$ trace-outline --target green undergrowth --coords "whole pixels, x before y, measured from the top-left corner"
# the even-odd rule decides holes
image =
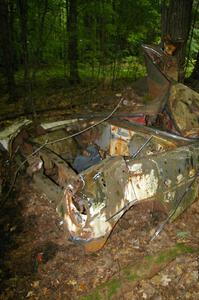
[[[68,68],[64,69],[63,63],[59,62],[52,64],[44,64],[36,68],[32,67],[29,70],[29,79],[26,85],[24,83],[24,72],[22,68],[16,71],[15,76],[16,85],[15,98],[11,100],[8,92],[6,92],[5,83],[0,76],[0,116],[13,113],[18,114],[26,112],[33,113],[33,111],[37,111],[48,109],[55,109],[59,106],[67,108],[74,105],[96,102],[96,101],[100,102],[102,97],[110,94],[111,92],[114,96],[116,92],[124,89],[139,78],[145,76],[146,72],[143,61],[133,56],[129,61],[121,61],[115,70],[111,64],[101,65],[97,65],[93,68],[87,63],[79,63],[79,67],[80,83],[72,84],[69,79],[69,73]]]
[[[199,253],[199,249],[188,246],[184,244],[176,244],[176,245],[168,249],[160,251],[157,254],[146,256],[140,261],[132,266],[125,268],[121,270],[119,278],[115,278],[99,286],[92,291],[88,294],[79,298],[81,300],[97,300],[110,299],[114,299],[114,295],[122,288],[124,284],[129,283],[136,283],[136,281],[153,277],[157,273],[164,268],[164,267],[178,256],[184,254]]]

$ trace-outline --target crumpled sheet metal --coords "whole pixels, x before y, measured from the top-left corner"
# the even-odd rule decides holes
[[[153,98],[151,99],[156,99],[160,100],[161,98],[161,101],[157,101],[156,107],[154,111],[156,111],[156,115],[161,112],[164,108],[166,104],[168,97],[168,93],[171,85],[171,81],[168,75],[168,70],[166,58],[167,57],[160,47],[156,46],[141,45],[143,49],[147,71],[148,76],[147,77],[148,89],[149,95]]]
[[[158,82],[162,84],[164,86],[167,82],[174,81],[172,80],[177,81],[178,79],[177,62],[176,57],[172,55],[168,55],[168,53],[162,49],[159,45],[142,45],[142,47],[146,60],[146,65],[149,78],[153,79],[153,81],[157,83]],[[150,59],[147,59],[147,55],[148,57]]]
[[[149,92],[154,97],[158,96],[161,100],[159,104],[158,112],[160,113],[164,108],[169,111],[169,115],[174,123],[174,127],[173,132],[178,132],[181,136],[194,137],[199,137],[199,94],[187,86],[183,84],[177,82],[177,67],[176,60],[175,56],[169,55],[164,52],[159,46],[153,46],[143,45],[142,47],[144,51],[145,58],[148,76],[147,78],[148,82]],[[162,92],[163,98],[161,99],[161,94]]]
[[[180,83],[177,83],[171,86],[170,94],[168,100],[168,105],[171,116],[173,120],[178,131],[183,136],[194,136],[198,137],[199,133],[199,94],[188,87]]]
[[[4,149],[8,151],[11,155],[12,147],[12,140],[14,139],[24,126],[26,126],[31,123],[32,123],[32,121],[27,119],[19,119],[12,122],[7,126],[1,131],[0,132],[0,143]]]
[[[187,187],[194,181],[199,165],[198,159],[199,155],[199,144],[195,143],[177,147],[168,143],[168,148],[163,144],[159,152],[147,152],[136,160],[129,156],[124,157],[119,153],[105,159],[99,163],[80,173],[79,178],[82,182],[74,192],[66,187],[63,198],[58,206],[58,210],[62,211],[64,219],[71,236],[71,240],[84,245],[86,251],[90,252],[98,250],[103,246],[113,228],[124,212],[134,205],[140,202],[154,200],[159,201],[167,215],[175,209],[177,201],[182,197]],[[197,185],[194,185],[191,190],[184,205],[180,205],[173,218],[177,217],[190,203],[195,200],[197,191]],[[113,133],[118,130],[123,137],[124,135],[124,128],[120,128],[113,125],[112,127]],[[126,141],[129,137],[126,130]],[[74,182],[74,188],[77,186]],[[133,136],[133,131],[130,135]]]

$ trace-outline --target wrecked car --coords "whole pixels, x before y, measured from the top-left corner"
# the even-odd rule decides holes
[[[197,180],[199,164],[199,142],[161,131],[126,121],[113,120],[95,126],[79,135],[64,140],[69,126],[71,136],[81,129],[95,125],[88,122],[68,123],[67,125],[53,124],[53,127],[37,136],[27,140],[27,135],[25,131],[18,133],[12,142],[13,151],[21,144],[20,152],[28,163],[27,171],[39,189],[46,194],[50,201],[55,202],[59,213],[63,218],[72,241],[83,244],[87,251],[95,251],[102,247],[119,218],[132,206],[140,202],[155,200],[159,202],[166,213],[174,212],[173,218],[179,215],[196,197],[198,190]],[[1,143],[8,147],[5,140],[1,138]],[[59,137],[60,141],[53,143],[55,137]],[[31,153],[35,153],[32,157]]]
[[[166,71],[165,64],[169,61],[162,58],[163,54],[152,48],[145,46],[145,52],[149,73],[148,82],[149,90],[155,100],[140,111],[134,111],[130,119],[118,117],[113,114],[101,121],[93,120],[64,120],[40,124],[36,126],[29,120],[18,120],[0,132],[0,142],[2,149],[7,150],[10,154],[15,153],[23,157],[22,165],[27,164],[27,172],[38,188],[47,195],[48,199],[56,204],[57,210],[63,219],[71,241],[83,245],[87,252],[92,252],[102,248],[115,225],[121,217],[129,208],[142,202],[157,201],[160,205],[162,210],[169,216],[169,220],[173,220],[187,208],[196,198],[198,194],[199,147],[198,132],[198,117],[190,118],[195,114],[199,99],[199,95],[186,87],[173,82]],[[151,118],[153,127],[133,122],[141,112],[146,120]],[[184,89],[189,96],[179,99],[176,89]],[[163,120],[166,114],[166,122],[160,123],[160,116]],[[183,110],[184,118],[179,118]]]

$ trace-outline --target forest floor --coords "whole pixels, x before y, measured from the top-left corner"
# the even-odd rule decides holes
[[[147,299],[159,300],[170,299],[199,299],[199,199],[174,222],[166,225],[164,229],[156,239],[151,241],[156,229],[166,217],[152,204],[135,206],[128,211],[118,223],[104,247],[99,251],[93,254],[86,254],[81,247],[73,244],[66,239],[62,223],[57,214],[54,205],[48,201],[45,195],[38,192],[32,184],[29,178],[24,175],[19,175],[15,188],[0,213],[0,300],[23,299],[37,300],[50,299],[94,299],[132,300]],[[81,113],[81,107],[84,113],[98,112],[107,108],[111,111],[118,102],[118,97],[124,96],[128,103],[135,100],[134,91],[127,86],[122,92],[119,88],[113,91],[103,89],[101,93],[95,89],[90,89],[81,95],[73,94],[77,104],[82,98],[82,106],[73,106],[72,100],[67,104],[69,114]],[[64,101],[64,97],[60,95],[60,99],[54,95],[45,100],[39,108],[53,107],[55,101],[61,105]],[[18,112],[23,112],[22,108],[16,108],[18,104],[10,104],[0,115],[10,114]]]
[[[9,102],[7,93],[0,97],[0,122],[4,120],[23,116],[36,118],[36,120],[40,121],[44,119],[55,118],[64,118],[72,116],[81,117],[82,115],[90,117],[91,115],[95,115],[101,112],[106,114],[114,109],[122,96],[126,100],[125,105],[129,113],[129,107],[133,112],[133,108],[136,103],[140,102],[141,98],[140,96],[144,96],[145,102],[149,101],[146,89],[146,79],[144,78],[139,80],[132,87],[132,82],[125,80],[121,80],[114,84],[114,88],[110,83],[105,82],[89,84],[85,83],[80,84],[75,87],[64,87],[59,81],[54,83],[52,81],[52,88],[49,84],[39,86],[26,98],[20,91],[21,95],[16,101]],[[141,95],[137,95],[136,90],[141,91]]]
[[[0,224],[1,246],[0,272],[1,300],[16,299],[105,299],[123,299],[127,300],[152,299],[156,300],[167,299],[199,299],[199,201],[196,202],[172,224],[168,224],[158,237],[154,241],[150,240],[159,224],[165,217],[151,205],[147,206],[136,206],[128,211],[118,223],[103,249],[93,254],[86,254],[81,247],[73,244],[65,239],[62,223],[57,214],[54,207],[45,196],[37,192],[26,176],[18,179],[15,194],[6,205],[1,213]]]

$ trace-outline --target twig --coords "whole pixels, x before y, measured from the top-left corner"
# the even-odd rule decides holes
[[[154,136],[150,136],[142,146],[134,153],[132,157],[133,159],[137,157],[137,156],[144,148],[151,140],[153,137]]]
[[[110,217],[108,219],[107,218],[105,222],[107,222],[116,216],[123,211],[125,212],[126,211],[138,201],[136,198],[135,200],[131,201],[125,205],[125,206],[115,213]]]
[[[168,216],[165,221],[161,224],[152,237],[150,241],[153,241],[160,233],[164,228],[167,223],[168,223],[171,218],[175,213],[180,204],[186,195],[188,191],[189,191],[196,179],[199,175],[199,174],[198,172],[195,176],[194,180],[193,180],[189,186],[189,187],[186,188],[182,196],[180,197],[179,198],[174,209]]]

